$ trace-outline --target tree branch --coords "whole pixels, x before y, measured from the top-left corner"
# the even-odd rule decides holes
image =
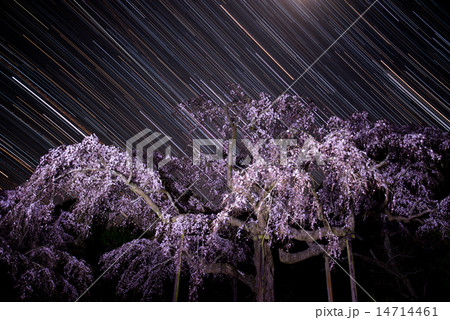
[[[245,274],[241,272],[231,265],[224,263],[213,263],[206,265],[205,270],[204,268],[205,273],[218,274],[225,274],[233,277],[239,280],[249,287],[252,291],[256,293],[256,286],[255,277],[251,275]]]
[[[328,234],[331,229],[331,233],[337,236],[343,236],[347,235],[348,231],[346,228],[340,227],[333,227],[329,229],[327,228],[329,227],[323,227],[313,231],[299,230],[295,228],[290,227],[289,230],[291,232],[292,238],[293,238],[299,241],[312,242],[316,241],[322,238],[327,234]]]
[[[314,244],[307,249],[299,252],[293,253],[289,253],[281,249],[279,249],[279,256],[280,262],[287,264],[294,264],[312,257],[317,256],[327,251],[325,246],[323,247],[317,244]]]
[[[145,191],[133,183],[131,183],[127,177],[121,173],[111,169],[111,173],[115,176],[118,177],[136,194],[142,197],[144,200],[157,215],[163,221],[161,210],[145,192]],[[80,172],[103,171],[108,171],[108,169],[102,168],[86,168],[84,169],[77,169],[71,170],[65,174],[57,177],[53,180],[56,181],[76,172]],[[173,201],[169,194],[169,200],[173,202]],[[163,193],[164,189],[157,192]]]
[[[255,224],[251,225],[237,218],[233,217],[227,217],[226,220],[230,225],[240,228],[242,228],[250,233],[254,235],[259,233],[257,226]]]
[[[409,217],[399,216],[393,216],[390,212],[389,210],[385,210],[385,214],[387,215],[389,221],[401,221],[407,223],[408,223],[412,220],[417,219],[425,214],[433,212],[435,210],[429,209],[427,210],[425,210],[417,214],[413,215]]]
[[[163,189],[161,189],[156,192],[160,193],[165,194],[168,198],[171,203],[171,204],[175,210],[179,213],[179,211],[177,207],[176,206],[175,202],[172,197],[170,193],[167,191]]]
[[[146,194],[144,190],[143,190],[135,184],[128,181],[127,177],[126,177],[122,174],[116,171],[112,171],[112,174],[122,179],[124,183],[130,187],[131,191],[132,191],[143,198],[144,200],[157,215],[161,220],[165,222],[162,217],[162,214],[160,209],[153,201],[150,197],[150,196]]]
[[[385,159],[375,165],[375,167],[376,169],[380,168],[386,164],[389,159],[389,154],[388,154]]]
[[[318,255],[323,254],[329,255],[328,252],[331,247],[328,245],[321,245],[317,243],[308,243],[309,248],[305,250],[299,252],[293,253],[289,253],[279,248],[279,256],[280,262],[287,264],[294,264]],[[339,247],[341,251],[344,247],[346,242],[341,239],[339,241]]]

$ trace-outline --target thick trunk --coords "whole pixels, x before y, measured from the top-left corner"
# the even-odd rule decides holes
[[[254,247],[255,253],[254,258],[254,262],[256,269],[256,287],[257,301],[275,301],[274,290],[274,265],[272,253],[267,241],[259,239],[255,239],[254,242]]]

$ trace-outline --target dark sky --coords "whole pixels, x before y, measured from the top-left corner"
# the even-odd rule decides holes
[[[239,83],[255,98],[261,90],[276,97],[291,87],[287,93],[308,97],[330,114],[345,117],[356,111],[367,111],[373,119],[385,118],[399,124],[411,123],[436,126],[449,131],[450,123],[448,69],[448,14],[437,1],[292,0],[202,1],[189,0],[185,1],[40,1],[8,0],[1,3],[0,126],[0,189],[11,188],[28,179],[43,154],[58,145],[79,142],[86,135],[96,133],[104,143],[123,147],[127,139],[146,127],[172,136],[177,144],[183,144],[188,134],[186,120],[175,114],[178,102],[204,93],[218,101],[226,101],[226,82]]]

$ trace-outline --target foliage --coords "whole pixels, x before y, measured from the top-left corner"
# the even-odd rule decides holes
[[[180,105],[198,124],[215,130],[220,138],[233,141],[224,148],[225,159],[194,164],[191,159],[174,158],[162,168],[147,168],[145,164],[112,146],[105,146],[93,135],[78,144],[56,148],[44,156],[32,177],[21,186],[0,196],[0,265],[13,281],[19,300],[73,300],[78,298],[96,277],[104,273],[103,281],[113,284],[116,298],[126,300],[153,300],[167,294],[168,286],[182,275],[190,279],[190,299],[196,299],[206,274],[226,275],[238,279],[252,291],[258,300],[274,300],[274,261],[291,264],[326,253],[339,260],[346,240],[358,230],[357,223],[373,216],[389,231],[397,230],[420,237],[433,234],[445,239],[449,234],[449,191],[446,185],[450,147],[448,134],[432,128],[397,127],[384,121],[370,122],[365,114],[356,114],[346,120],[331,118],[326,125],[320,127],[315,120],[316,106],[298,97],[283,96],[273,102],[263,93],[257,101],[250,98],[237,86],[232,89],[228,104],[219,104],[206,97],[200,97]],[[107,239],[110,230],[125,230],[124,239],[128,242],[130,234],[137,236],[127,243],[109,241],[106,250],[87,257],[87,244],[93,237]],[[296,143],[282,147],[277,139],[295,139]],[[62,208],[71,199],[70,207]],[[232,156],[236,148],[236,162]],[[272,258],[275,251],[279,259]]]

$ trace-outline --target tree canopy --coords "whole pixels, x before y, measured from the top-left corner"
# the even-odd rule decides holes
[[[361,242],[360,251],[355,251],[356,259],[387,272],[401,282],[399,289],[407,299],[420,299],[414,283],[408,279],[400,257],[410,251],[405,243],[441,246],[448,242],[450,217],[448,180],[450,152],[449,134],[434,128],[396,126],[383,120],[371,122],[366,114],[355,114],[346,120],[332,117],[326,122],[318,118],[315,105],[299,97],[283,96],[273,101],[264,93],[257,99],[251,99],[237,86],[230,92],[229,103],[217,103],[207,97],[200,97],[183,103],[179,106],[193,118],[193,129],[208,127],[222,140],[223,158],[212,159],[203,153],[195,164],[191,158],[172,158],[163,166],[147,167],[145,161],[131,156],[117,147],[104,145],[93,135],[74,145],[57,147],[43,157],[31,178],[15,190],[4,192],[0,199],[0,268],[7,277],[2,278],[2,287],[12,291],[11,299],[34,300],[74,300],[78,299],[157,300],[178,299],[179,285],[189,287],[189,300],[198,299],[202,290],[208,290],[205,280],[220,283],[234,278],[245,286],[253,300],[272,301],[283,295],[276,293],[276,267],[282,264],[294,265],[302,271],[302,261],[314,257],[330,256],[335,269],[342,264],[349,241]],[[111,287],[113,294],[103,299],[95,286]],[[393,261],[399,263],[393,268],[386,266]],[[402,239],[393,246],[392,239]]]

